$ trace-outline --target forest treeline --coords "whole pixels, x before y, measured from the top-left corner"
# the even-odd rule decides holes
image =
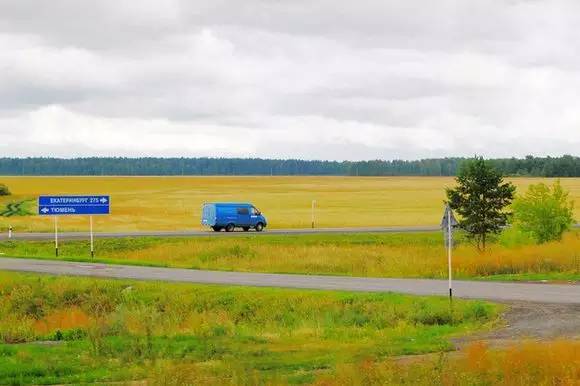
[[[467,158],[454,158],[426,159],[411,161],[398,160],[388,161],[382,160],[360,161],[313,161],[289,159],[285,160],[250,158],[123,158],[103,158],[96,157],[71,159],[51,158],[0,158],[0,175],[185,175],[313,175],[360,176],[455,176],[460,166]],[[561,177],[580,177],[580,157],[566,155],[559,157],[538,157],[528,156],[524,158],[494,159],[490,160],[504,175],[517,176]]]

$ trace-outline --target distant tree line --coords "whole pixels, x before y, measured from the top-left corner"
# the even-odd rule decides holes
[[[456,176],[461,164],[468,158],[453,158],[427,159],[411,161],[398,160],[388,161],[382,160],[360,161],[311,161],[291,159],[284,160],[251,158],[105,158],[96,157],[68,159],[41,158],[0,158],[0,175],[291,175],[366,176]],[[538,157],[528,156],[522,159],[515,158],[490,160],[493,166],[504,175],[516,176],[563,177],[580,177],[580,157],[566,155],[561,157]]]

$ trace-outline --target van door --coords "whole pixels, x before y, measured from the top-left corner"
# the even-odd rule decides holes
[[[250,210],[250,224],[251,226],[255,226],[257,223],[259,219],[259,213],[260,213],[255,207],[252,207],[248,210]]]
[[[250,212],[248,207],[238,207],[237,210],[238,217],[237,224],[235,225],[244,226],[250,226]]]

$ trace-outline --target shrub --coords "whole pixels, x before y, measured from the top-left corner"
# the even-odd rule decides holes
[[[511,227],[502,231],[501,235],[498,239],[499,244],[504,247],[509,248],[528,245],[535,243],[535,239],[531,234],[520,229],[516,227]]]
[[[0,196],[6,196],[11,195],[11,193],[7,186],[3,184],[0,183]]]
[[[537,243],[545,243],[549,241],[561,240],[562,236],[565,231],[569,230],[574,222],[573,216],[574,202],[568,199],[569,194],[561,186],[557,180],[551,188],[547,185],[543,183],[531,185],[526,193],[522,196],[517,197],[513,204],[513,222],[516,228],[531,235],[535,239]]]

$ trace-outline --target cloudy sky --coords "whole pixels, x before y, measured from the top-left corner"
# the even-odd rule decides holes
[[[491,156],[580,154],[580,1],[504,0],[415,0],[324,0],[164,1],[0,0],[0,156],[226,156],[322,159],[404,159],[481,154]]]

